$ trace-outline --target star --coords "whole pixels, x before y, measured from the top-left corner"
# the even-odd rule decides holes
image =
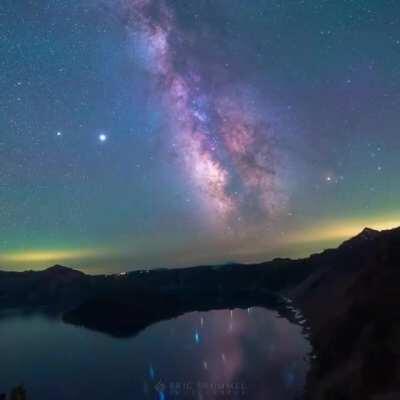
[[[57,131],[56,134],[57,138],[58,137],[62,136],[62,132],[61,131]]]
[[[106,134],[100,134],[98,137],[98,138],[100,142],[104,142],[107,141],[108,138]]]

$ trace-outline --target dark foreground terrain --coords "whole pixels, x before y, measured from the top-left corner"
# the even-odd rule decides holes
[[[400,399],[400,229],[381,232],[365,229],[360,235],[344,243],[336,250],[326,252],[319,256],[319,269],[290,293],[302,310],[311,325],[313,346],[317,357],[313,362],[311,371],[309,375],[307,399],[317,400],[321,399],[388,400]]]
[[[131,272],[127,274],[106,276],[92,276],[61,266],[56,266],[40,272],[0,272],[0,307],[49,308],[62,313],[65,321],[116,336],[128,336],[136,334],[150,324],[191,311],[259,305],[284,311],[284,297],[289,297],[305,316],[311,329],[311,339],[315,354],[312,360],[305,396],[309,400],[330,399],[334,400],[361,399],[381,400],[400,399],[400,229],[380,232],[367,229],[334,250],[328,250],[301,260],[277,259],[270,262],[252,265],[233,264],[221,266]]]

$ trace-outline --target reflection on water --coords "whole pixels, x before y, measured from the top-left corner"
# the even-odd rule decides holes
[[[0,393],[22,382],[28,390],[29,398],[34,400],[59,399],[133,399],[210,399],[289,400],[296,399],[302,390],[308,363],[309,344],[301,334],[301,328],[277,316],[275,312],[259,308],[253,308],[246,310],[223,310],[191,313],[172,320],[161,322],[146,329],[134,338],[118,339],[77,327],[65,324],[57,318],[49,318],[42,315],[30,315],[10,314],[0,320],[0,350],[1,358]]]

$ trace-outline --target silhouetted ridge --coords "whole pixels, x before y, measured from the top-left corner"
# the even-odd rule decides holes
[[[350,239],[343,242],[339,247],[339,249],[346,247],[353,246],[363,245],[366,243],[376,239],[377,238],[382,235],[383,232],[366,227],[358,234]]]
[[[342,399],[347,400],[373,400],[400,399],[400,274],[400,228],[380,232],[375,230],[366,228],[359,234],[329,253],[329,257],[319,257],[317,270],[296,288],[290,294],[310,324],[312,333],[311,338],[316,357],[312,362],[312,367],[308,377],[306,400]]]
[[[60,275],[70,275],[82,276],[86,275],[82,272],[78,270],[60,265],[55,264],[57,265],[55,265],[44,270],[43,272]]]

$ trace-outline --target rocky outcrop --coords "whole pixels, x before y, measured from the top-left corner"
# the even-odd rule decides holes
[[[320,264],[317,272],[313,274],[290,293],[310,323],[312,335],[312,343],[315,353],[308,379],[306,399],[313,400],[331,399],[346,400],[375,400],[400,399],[400,229],[381,232],[365,229],[361,234],[343,244],[337,249],[314,259]]]

